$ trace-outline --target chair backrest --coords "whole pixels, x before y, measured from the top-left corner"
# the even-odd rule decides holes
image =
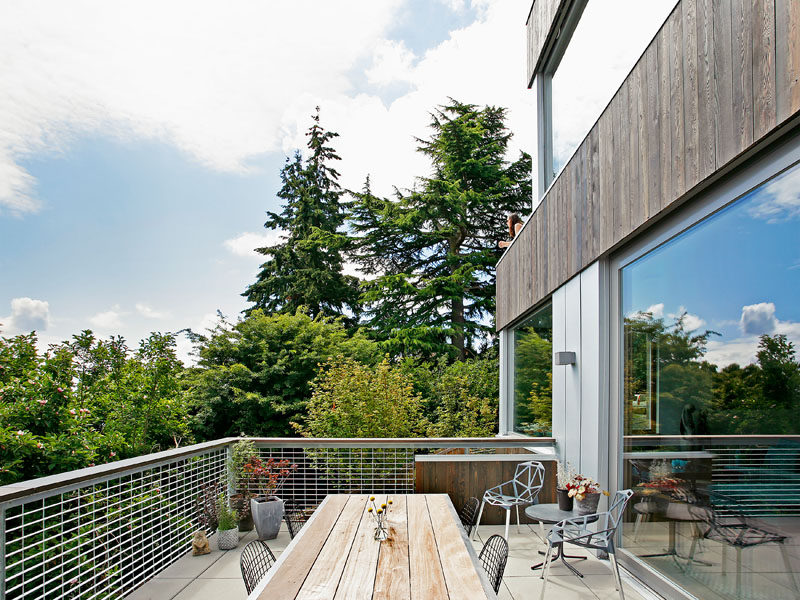
[[[242,576],[248,595],[253,591],[260,581],[276,561],[275,557],[265,541],[259,540],[254,540],[246,545],[243,550],[240,559],[240,565]]]
[[[297,505],[291,502],[285,502],[284,507],[284,522],[286,523],[291,539],[298,533],[305,523],[306,519],[304,511]]]
[[[633,495],[633,491],[629,489],[617,491],[614,496],[609,507],[608,512],[610,522],[607,527],[610,529],[616,530],[623,514],[626,506],[628,502]]]
[[[499,590],[508,557],[508,543],[505,538],[499,535],[494,535],[489,538],[479,554],[479,560],[496,594]]]
[[[479,498],[471,497],[467,499],[460,512],[459,516],[462,524],[468,536],[471,535],[472,530],[476,523],[480,504]]]
[[[526,461],[518,464],[515,471],[515,475],[512,481],[516,497],[525,502],[534,503],[543,485],[545,472],[545,468],[541,462],[535,461]]]

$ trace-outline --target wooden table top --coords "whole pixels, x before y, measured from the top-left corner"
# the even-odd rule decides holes
[[[391,499],[393,503],[388,513],[389,539],[380,543],[374,540],[375,520],[367,511],[369,495],[328,495],[250,596],[249,600],[379,600],[435,600],[496,599],[449,498],[446,494],[375,495],[375,502],[379,505]]]

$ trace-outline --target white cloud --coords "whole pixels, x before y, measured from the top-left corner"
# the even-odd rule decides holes
[[[171,315],[167,312],[163,311],[158,311],[147,305],[142,303],[137,303],[135,306],[137,313],[146,318],[151,319],[163,319],[168,317]]]
[[[250,159],[266,152],[288,152],[303,146],[314,106],[321,105],[323,125],[342,134],[335,143],[343,162],[339,167],[343,186],[358,190],[369,173],[378,195],[390,195],[393,186],[410,187],[416,175],[427,175],[428,161],[417,152],[414,136],[427,136],[428,112],[451,96],[464,101],[510,107],[508,126],[522,136],[514,140],[515,148],[532,146],[533,119],[532,94],[525,88],[525,7],[512,0],[473,3],[480,17],[419,57],[388,35],[398,19],[403,0],[266,3],[235,1],[109,3],[87,0],[65,3],[54,0],[45,3],[0,3],[0,78],[5,92],[0,97],[0,209],[21,213],[37,210],[34,181],[21,165],[28,156],[65,151],[72,140],[85,135],[111,135],[123,139],[155,139],[172,144],[201,163],[218,170],[246,171]],[[399,89],[406,91],[387,106],[373,87]]]
[[[757,192],[756,198],[749,211],[752,216],[764,219],[771,223],[775,223],[793,218],[800,217],[800,169],[796,168],[776,178]]]
[[[97,313],[88,319],[92,326],[104,332],[119,330],[122,326],[122,317],[128,314],[121,311],[119,305],[114,305],[110,310]]]
[[[264,233],[244,232],[233,238],[224,241],[224,245],[229,251],[238,256],[245,257],[254,257],[263,258],[263,256],[255,251],[256,248],[272,246],[280,242],[284,232],[280,230],[271,230]]]
[[[47,329],[50,323],[49,302],[25,297],[11,299],[11,314],[6,317],[0,317],[0,333],[7,336],[11,335],[43,331]]]
[[[689,313],[684,306],[680,306],[677,312],[668,314],[668,317],[674,319],[683,318],[683,326],[685,331],[692,332],[706,325],[706,321],[699,316]]]
[[[740,327],[743,333],[758,336],[764,334],[770,334],[776,329],[778,322],[775,316],[775,305],[771,302],[763,302],[756,304],[743,306],[740,321]]]
[[[651,306],[647,308],[646,313],[650,313],[654,319],[658,319],[663,318],[664,312],[664,303],[659,303]]]

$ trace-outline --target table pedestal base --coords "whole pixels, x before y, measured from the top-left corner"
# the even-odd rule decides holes
[[[566,566],[576,575],[583,578],[583,574],[581,573],[574,567],[565,561],[566,558],[577,560],[586,560],[587,556],[579,556],[567,555],[563,553],[563,544],[558,544],[555,550],[555,554],[551,557],[550,562],[560,559],[562,563]],[[532,571],[542,568],[546,562],[542,562],[535,565],[531,566]],[[544,553],[541,550],[540,553]]]

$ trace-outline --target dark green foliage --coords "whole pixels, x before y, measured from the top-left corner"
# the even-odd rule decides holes
[[[256,280],[243,294],[254,305],[245,312],[261,309],[268,313],[277,312],[292,314],[304,306],[312,317],[319,315],[355,317],[358,313],[358,283],[356,278],[342,273],[343,262],[342,251],[348,239],[340,231],[346,218],[340,201],[343,193],[337,181],[340,174],[329,165],[340,159],[329,144],[338,134],[326,131],[319,125],[319,108],[316,113],[312,118],[314,123],[307,133],[309,156],[304,162],[299,152],[289,159],[281,172],[282,187],[277,195],[283,200],[283,209],[280,214],[269,212],[264,228],[284,231],[283,242],[270,247],[259,248],[258,252],[267,257]]]
[[[104,341],[96,339],[90,331],[84,331],[71,341],[52,346],[43,354],[37,352],[35,333],[0,340],[0,482],[9,482],[57,473],[118,459],[138,456],[178,445],[187,435],[186,411],[177,381],[182,366],[175,356],[175,340],[172,334],[153,334],[132,352],[120,337]]]
[[[523,152],[515,162],[508,163],[505,158],[511,134],[504,125],[505,109],[493,107],[479,108],[452,100],[434,112],[431,124],[433,132],[429,140],[419,140],[419,150],[431,159],[433,170],[431,176],[419,179],[419,188],[406,194],[398,192],[396,199],[380,199],[371,194],[368,180],[361,194],[354,194],[350,222],[355,236],[352,246],[353,255],[363,271],[378,276],[366,284],[362,298],[366,305],[369,325],[389,352],[420,356],[447,354],[462,359],[481,350],[490,334],[495,310],[495,266],[500,254],[498,242],[508,237],[506,221],[508,213],[529,213],[531,198],[531,158]]]
[[[319,316],[315,318],[300,310],[293,314],[266,314],[258,308],[233,325],[222,323],[207,336],[195,336],[199,358],[198,366],[187,371],[186,386],[193,405],[193,426],[200,439],[213,439],[242,433],[253,436],[291,436],[289,421],[303,413],[311,393],[309,383],[317,373],[318,366],[330,357],[340,355],[352,357],[368,365],[378,359],[378,347],[359,332],[350,335],[341,321]]]

